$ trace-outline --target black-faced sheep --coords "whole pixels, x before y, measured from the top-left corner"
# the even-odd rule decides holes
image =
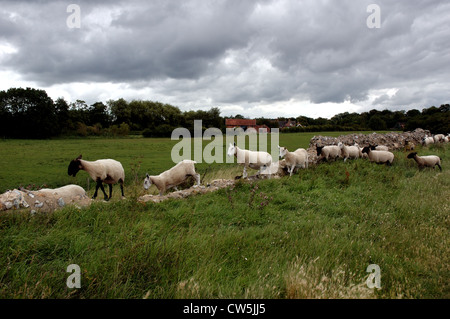
[[[125,178],[124,170],[120,162],[112,159],[102,159],[94,161],[87,161],[82,159],[82,155],[81,155],[70,162],[68,169],[68,175],[75,177],[79,170],[85,170],[96,183],[96,187],[93,199],[97,198],[98,189],[100,188],[104,194],[104,198],[107,202],[112,197],[112,185],[118,183],[120,184],[122,196],[124,197],[124,191],[123,186]],[[109,185],[109,198],[107,195],[103,186],[104,183]]]
[[[421,169],[425,167],[431,167],[435,168],[435,166],[439,166],[440,171],[442,171],[442,169],[440,165],[441,161],[440,157],[436,156],[437,155],[419,156],[418,157],[417,152],[413,152],[409,154],[408,154],[407,158],[411,159],[411,158],[415,160],[417,163],[419,167],[419,169]]]
[[[163,195],[166,190],[173,187],[176,189],[176,187],[186,181],[188,177],[192,176],[196,178],[197,183],[196,187],[200,185],[200,176],[195,170],[195,166],[196,162],[191,160],[183,160],[170,169],[156,176],[151,176],[147,173],[144,182],[144,189],[148,190],[153,183],[158,189],[161,196]]]
[[[394,159],[394,154],[388,151],[383,151],[371,150],[371,147],[367,147],[369,146],[363,148],[362,153],[367,153],[368,157],[371,162],[380,163],[380,164],[384,163],[390,166],[392,163]]]

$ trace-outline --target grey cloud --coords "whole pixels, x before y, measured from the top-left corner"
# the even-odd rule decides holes
[[[389,107],[448,102],[448,94],[450,61],[448,35],[450,31],[447,21],[450,10],[450,4],[443,0],[377,1],[381,9],[381,29],[368,29],[365,22],[369,14],[365,8],[374,1],[293,1],[289,0],[241,1],[224,0],[148,1],[81,1],[82,28],[70,30],[66,25],[66,4],[58,1],[5,1],[0,10],[0,38],[17,48],[18,52],[2,59],[1,69],[14,70],[24,78],[44,86],[76,82],[106,82],[125,83],[136,89],[149,85],[158,95],[173,99],[176,93],[179,101],[194,105],[196,100],[210,100],[213,105],[228,104],[251,105],[297,99],[320,103],[349,101],[366,105],[370,91],[392,88],[400,89],[395,96],[380,96],[367,107]]]

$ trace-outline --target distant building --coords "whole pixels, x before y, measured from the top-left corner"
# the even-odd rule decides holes
[[[240,127],[244,130],[247,130],[248,128],[252,128],[256,130],[259,133],[263,132],[264,133],[270,133],[270,128],[266,125],[257,125],[256,123],[256,119],[251,120],[249,119],[225,119],[225,122],[226,128],[233,128]]]

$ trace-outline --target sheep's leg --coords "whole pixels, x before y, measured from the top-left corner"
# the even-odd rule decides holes
[[[109,184],[109,199],[111,199],[112,195],[112,184]]]
[[[194,176],[196,180],[197,184],[196,186],[200,186],[200,174],[196,173]]]
[[[243,178],[247,178],[247,175],[246,166],[244,166],[243,174]]]
[[[442,169],[440,165],[439,164],[435,164],[439,167],[440,171],[442,171]],[[434,168],[435,168],[435,167],[434,166]]]
[[[120,182],[120,186],[122,197],[125,197],[124,194],[123,182]]]

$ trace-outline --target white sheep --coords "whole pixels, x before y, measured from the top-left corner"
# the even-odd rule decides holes
[[[166,190],[173,187],[177,190],[177,186],[181,184],[187,180],[191,175],[196,179],[197,185],[193,186],[195,187],[200,185],[200,174],[196,173],[195,166],[196,162],[191,160],[183,160],[168,170],[156,176],[151,176],[147,173],[144,182],[144,189],[148,190],[153,183],[158,189],[161,197]]]
[[[438,134],[434,135],[434,142],[436,143],[440,142],[444,142],[445,136],[444,134]]]
[[[435,168],[435,166],[439,166],[440,171],[442,171],[442,169],[440,165],[441,164],[441,160],[439,156],[433,155],[423,156],[419,156],[418,157],[417,152],[412,152],[406,157],[410,159],[412,158],[416,161],[419,167],[419,169],[421,169],[425,167],[431,167]]]
[[[339,142],[338,145],[341,151],[341,157],[343,157],[345,162],[348,158],[355,159],[359,158],[361,155],[361,151],[357,144],[356,144],[353,146],[348,146],[344,144],[341,142]]]
[[[425,146],[427,146],[431,144],[434,144],[434,138],[432,137],[428,137],[426,134],[423,140],[422,139],[422,144]]]
[[[317,156],[319,157],[319,161],[326,158],[327,162],[329,158],[334,159],[336,160],[339,156],[340,158],[341,151],[339,147],[339,146],[334,145],[322,146],[317,146],[316,144]]]
[[[283,156],[285,158],[285,162],[288,169],[288,173],[292,176],[295,168],[302,168],[307,169],[308,167],[308,154],[306,150],[302,148],[297,149],[293,152],[289,152],[287,148],[278,146],[279,150],[279,154],[280,160]]]
[[[104,198],[107,202],[112,197],[112,185],[118,183],[120,184],[122,196],[124,198],[124,191],[123,186],[125,178],[124,170],[121,163],[112,159],[102,159],[94,161],[87,161],[82,159],[82,155],[81,155],[70,162],[68,169],[68,175],[75,177],[79,170],[85,170],[96,183],[96,187],[93,199],[97,198],[98,189],[100,188],[104,194]],[[104,183],[109,185],[109,198],[107,195],[103,186]]]
[[[383,151],[371,150],[371,147],[364,147],[362,151],[362,153],[367,153],[370,161],[372,162],[379,163],[384,163],[390,166],[392,163],[394,159],[394,154],[388,151]]]
[[[230,143],[227,153],[228,157],[235,156],[237,159],[237,163],[244,166],[243,173],[243,178],[247,178],[247,167],[258,170],[260,175],[264,169],[265,170],[271,166],[272,160],[272,156],[268,152],[258,151],[253,151],[242,149],[236,146],[236,143]],[[271,174],[269,174],[270,179]]]
[[[389,148],[387,146],[383,145],[377,145],[371,150],[384,151],[389,151]]]

